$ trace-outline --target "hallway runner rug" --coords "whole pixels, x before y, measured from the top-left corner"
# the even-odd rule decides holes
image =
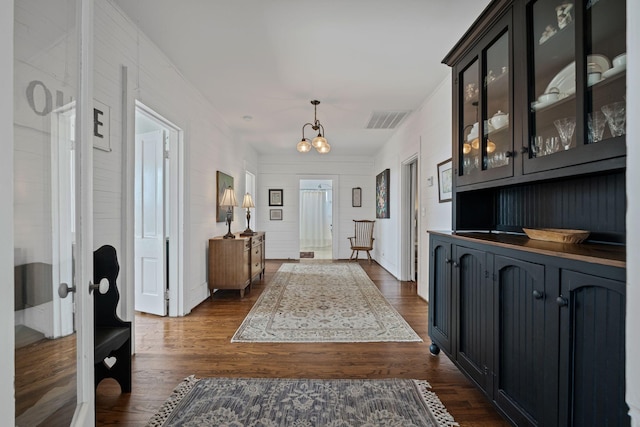
[[[422,340],[385,298],[358,263],[285,263],[279,269],[232,338],[231,342],[276,342],[280,343],[307,342],[421,342]]]
[[[458,425],[425,380],[398,379],[367,380],[349,379],[320,380],[310,379],[258,379],[206,378],[200,379],[190,376],[183,381],[148,423],[146,427],[191,426],[260,426],[264,427],[299,426],[351,427],[360,426],[401,427],[446,427]]]

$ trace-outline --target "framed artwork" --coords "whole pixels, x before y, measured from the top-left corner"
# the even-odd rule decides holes
[[[361,207],[361,200],[362,190],[360,187],[356,187],[352,189],[352,207]]]
[[[269,189],[269,206],[283,206],[283,190],[281,189]]]
[[[227,208],[220,208],[220,202],[222,198],[225,189],[229,187],[234,188],[234,178],[220,171],[217,171],[217,195],[216,199],[217,211],[217,215],[216,222],[226,222],[227,212]]]
[[[280,209],[270,209],[270,220],[282,220],[283,216],[282,211],[284,210]]]
[[[438,177],[438,181],[439,201],[440,203],[452,201],[452,160],[451,158],[442,162],[437,165]]]
[[[389,191],[390,169],[386,169],[376,176],[376,218],[390,218],[389,205]]]

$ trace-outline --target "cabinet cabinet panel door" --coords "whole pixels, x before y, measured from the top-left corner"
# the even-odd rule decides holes
[[[448,354],[452,355],[451,338],[452,328],[452,309],[451,256],[451,243],[438,239],[432,238],[430,246],[430,267],[429,330],[429,334],[434,343]]]
[[[461,368],[477,382],[487,393],[491,393],[492,365],[493,331],[492,323],[493,301],[491,283],[488,279],[487,252],[456,246],[455,253],[454,275],[457,286],[458,310],[458,340],[457,359]]]
[[[497,404],[520,426],[531,425],[538,425],[544,414],[555,409],[544,405],[545,394],[556,393],[557,381],[546,385],[544,373],[549,370],[545,363],[545,330],[549,327],[545,323],[545,267],[541,265],[496,255],[494,262],[496,287],[496,314],[495,325],[496,347],[495,370],[496,378],[494,396]]]
[[[560,395],[560,425],[575,426],[628,426],[630,422],[627,412],[628,408],[625,402],[625,283],[613,280],[567,270],[563,270],[561,276],[561,300],[560,371],[560,390],[568,390],[567,395]]]

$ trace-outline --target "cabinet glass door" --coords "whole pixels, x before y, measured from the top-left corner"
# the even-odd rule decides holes
[[[591,144],[609,141],[613,138],[620,137],[626,133],[626,102],[625,98],[626,84],[626,51],[625,0],[586,0],[584,12],[585,21],[586,65],[586,116],[585,143]]]
[[[509,41],[508,32],[504,32],[489,48],[484,51],[484,63],[485,69],[483,73],[484,79],[483,116],[483,140],[482,149],[484,169],[493,169],[509,165],[511,159],[512,135],[510,123],[510,98],[509,59]]]
[[[459,150],[461,162],[459,166],[461,171],[460,175],[469,175],[479,170],[481,166],[480,145],[479,112],[479,62],[477,58],[461,73],[460,81],[462,93],[460,94],[461,100],[460,105],[462,106],[460,114],[461,122],[461,133]]]
[[[529,97],[530,115],[530,157],[551,156],[560,152],[570,150],[576,147],[575,129],[576,123],[576,108],[575,17],[574,3],[555,0],[539,0],[529,4],[529,31],[528,38],[531,55],[530,60],[530,69],[531,81]]]
[[[486,34],[476,50],[472,51],[461,62],[462,66],[458,67],[458,79],[459,133],[457,186],[473,184],[513,176],[513,127],[511,123],[511,113],[513,106],[511,68],[511,27],[512,17],[511,13],[506,13],[490,32]]]

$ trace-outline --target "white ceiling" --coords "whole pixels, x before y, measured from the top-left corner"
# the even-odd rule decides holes
[[[440,62],[486,6],[490,0],[141,0],[114,0],[150,39],[160,47],[185,77],[204,94],[234,132],[238,140],[249,142],[259,153],[293,154],[304,124],[313,120],[312,98],[320,100],[317,116],[323,126],[334,155],[374,155],[394,131],[364,129],[373,111],[415,111],[451,70]],[[308,126],[305,137],[313,137],[313,132]],[[318,156],[314,149],[308,156]]]

